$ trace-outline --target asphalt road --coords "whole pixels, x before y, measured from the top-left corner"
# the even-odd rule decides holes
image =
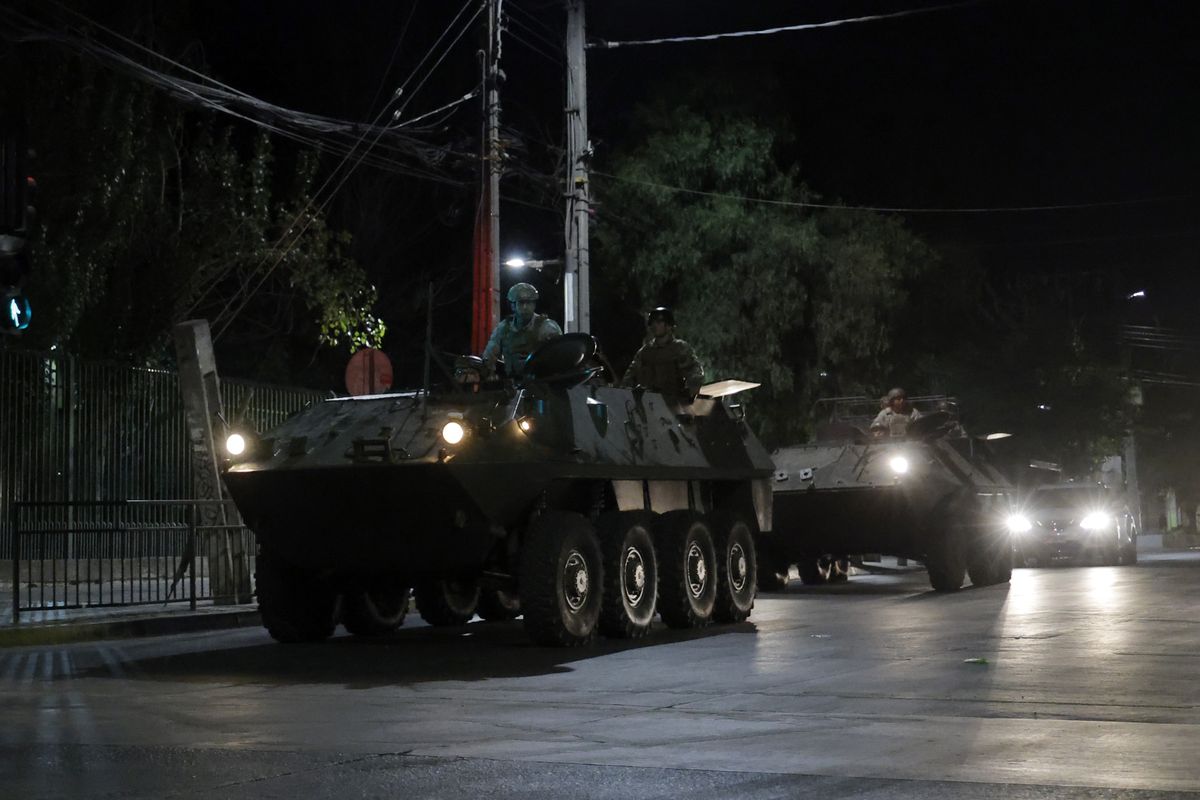
[[[547,798],[765,797],[888,798],[1200,797],[1200,553],[1153,558],[1135,567],[1077,567],[1017,570],[1011,584],[941,596],[928,591],[924,573],[858,576],[848,585],[761,596],[749,624],[684,634],[664,630],[634,646],[605,642],[585,651],[548,650],[526,644],[518,623],[474,624],[453,631],[414,625],[387,639],[366,641],[341,636],[321,646],[280,646],[258,629],[0,651],[0,798],[67,797],[298,798],[327,797]]]

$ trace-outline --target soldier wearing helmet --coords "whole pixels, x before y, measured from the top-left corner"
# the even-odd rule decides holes
[[[906,433],[908,424],[921,416],[919,412],[908,403],[907,394],[903,388],[897,387],[890,390],[884,399],[885,407],[879,411],[870,426],[870,431],[875,437],[902,436]]]
[[[507,295],[513,314],[499,323],[493,332],[482,354],[483,365],[486,376],[494,376],[496,360],[502,356],[510,377],[519,377],[523,371],[526,357],[543,342],[561,335],[562,331],[558,324],[547,316],[536,313],[535,308],[539,294],[535,287],[527,283],[518,283],[511,288]]]
[[[648,337],[631,362],[622,382],[624,386],[641,386],[676,399],[680,398],[693,399],[703,384],[703,370],[691,346],[674,336],[675,318],[670,308],[660,306],[649,311],[646,318]]]

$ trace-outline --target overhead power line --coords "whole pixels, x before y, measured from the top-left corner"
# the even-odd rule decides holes
[[[839,19],[816,23],[809,23],[755,30],[688,36],[667,37],[651,39],[619,41],[598,41],[589,43],[585,46],[590,49],[611,49],[634,46],[682,43],[763,36],[784,33],[836,27],[844,25],[879,21],[962,8],[979,4],[983,0],[969,0],[969,1],[889,13]]]
[[[1126,206],[1148,204],[1181,199],[1179,196],[1091,202],[1071,204],[951,208],[875,206],[797,201],[740,195],[699,190],[651,181],[629,178],[593,170],[589,174],[616,181],[686,194],[783,207],[841,210],[853,210],[892,213],[966,214],[1054,211]]]

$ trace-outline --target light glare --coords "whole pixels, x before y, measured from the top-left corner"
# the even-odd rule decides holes
[[[245,438],[240,434],[234,433],[229,436],[226,441],[226,449],[229,454],[233,456],[238,456],[245,452],[246,445]]]
[[[449,421],[443,427],[441,433],[443,440],[449,444],[457,444],[461,442],[465,436],[466,431],[464,427],[461,423],[454,421]]]
[[[909,469],[909,460],[903,456],[894,456],[889,460],[888,464],[892,471],[899,475],[907,473]]]

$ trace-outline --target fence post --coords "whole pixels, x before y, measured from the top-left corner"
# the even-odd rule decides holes
[[[197,546],[198,548],[196,525],[196,501],[192,501],[188,508],[188,534],[190,551],[193,555],[188,566],[189,578],[189,605],[191,610],[195,611],[197,606],[196,593],[196,566],[198,555]]]
[[[20,532],[17,526],[19,517],[18,513],[19,503],[14,502],[10,508],[11,526],[13,541],[13,624],[19,624],[20,618],[20,598],[19,589],[20,567]]]

